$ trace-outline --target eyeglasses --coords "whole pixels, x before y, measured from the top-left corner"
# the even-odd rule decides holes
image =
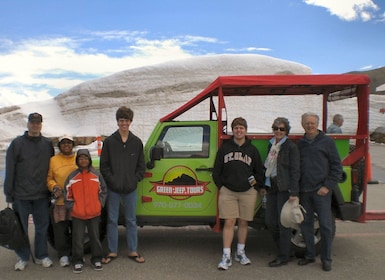
[[[280,127],[274,126],[272,127],[274,131],[278,131],[278,130],[282,132],[286,130],[284,127]]]
[[[73,144],[73,142],[69,140],[63,140],[59,143],[63,145],[69,144],[67,145],[72,144]]]

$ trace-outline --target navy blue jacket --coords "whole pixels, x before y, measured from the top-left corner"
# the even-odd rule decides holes
[[[330,191],[337,186],[340,177],[342,173],[342,167],[340,158],[334,141],[328,136],[319,130],[319,133],[312,142],[304,137],[298,140],[297,144],[300,152],[301,164],[300,192],[310,192],[318,190],[319,188],[323,186],[327,187]]]
[[[22,200],[33,200],[50,197],[46,182],[49,166],[50,159],[54,154],[54,149],[50,139],[42,136],[33,137],[29,136],[27,131],[21,136],[19,136],[12,141],[7,151],[6,158],[6,174],[4,184],[4,192],[7,202],[13,202],[14,198]]]

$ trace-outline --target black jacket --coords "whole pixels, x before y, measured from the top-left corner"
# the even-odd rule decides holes
[[[122,194],[126,194],[135,190],[139,181],[143,179],[145,170],[145,166],[143,148],[143,144],[141,140],[130,131],[127,141],[124,144],[118,131],[115,131],[112,135],[106,138],[103,144],[100,160],[100,170],[108,188],[114,192]]]
[[[33,200],[50,197],[46,182],[49,166],[50,159],[54,154],[54,149],[51,140],[43,136],[33,137],[29,136],[27,131],[21,136],[19,136],[12,141],[6,153],[6,174],[4,184],[4,192],[7,202],[13,202],[14,198],[25,200]]]
[[[297,145],[293,143],[289,138],[281,146],[278,154],[277,163],[277,187],[280,192],[289,191],[290,196],[298,196],[299,190],[300,168],[300,157]],[[272,145],[269,144],[269,151]]]
[[[232,139],[221,146],[217,153],[213,171],[213,178],[215,183],[218,188],[225,186],[229,189],[236,192],[243,192],[248,190],[251,188],[248,179],[253,174],[257,182],[255,189],[258,189],[264,187],[264,183],[263,167],[259,152],[251,143],[251,141],[246,138],[246,142],[241,146],[235,143],[232,137]]]

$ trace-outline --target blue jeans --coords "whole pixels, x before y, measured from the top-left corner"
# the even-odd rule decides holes
[[[279,252],[277,259],[283,261],[289,261],[291,253],[291,228],[287,228],[283,227],[280,221],[281,212],[282,208],[285,203],[289,198],[289,191],[279,192],[275,185],[268,190],[267,201],[265,216],[265,222],[267,227],[271,233],[274,241],[278,248]]]
[[[321,237],[321,245],[320,256],[322,262],[331,263],[332,233],[332,222],[331,199],[331,191],[325,196],[319,196],[316,190],[312,192],[306,192],[300,193],[300,201],[302,205],[306,211],[305,218],[303,222],[300,227],[305,240],[306,246],[305,258],[314,259],[316,255],[314,241],[314,213],[317,213],[319,221]]]
[[[107,225],[107,236],[109,252],[116,253],[118,252],[118,226],[119,208],[122,199],[124,212],[126,231],[126,237],[128,249],[128,253],[137,252],[138,239],[137,235],[136,212],[136,208],[137,190],[134,191],[128,194],[121,194],[108,190],[107,203],[108,216]]]
[[[28,233],[28,222],[29,214],[32,214],[35,227],[34,250],[34,254],[36,259],[42,259],[48,257],[47,232],[50,220],[49,217],[49,203],[48,198],[32,200],[20,200],[15,198],[13,204],[13,209],[19,214],[22,226],[25,232]],[[28,261],[31,253],[28,246],[15,251],[18,256],[24,261]]]

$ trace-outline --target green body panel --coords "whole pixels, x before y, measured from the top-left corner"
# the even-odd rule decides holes
[[[352,168],[349,166],[343,166],[343,171],[346,175],[346,179],[343,182],[339,183],[339,188],[343,197],[345,203],[346,202],[351,202],[352,181]]]
[[[146,163],[150,161],[150,154],[152,147],[158,144],[163,132],[169,128],[182,127],[197,127],[206,126],[209,130],[208,155],[204,157],[199,157],[189,156],[177,158],[167,158],[165,149],[165,157],[159,160],[155,160],[153,169],[146,169],[145,178],[138,184],[137,216],[181,216],[185,217],[190,216],[199,217],[210,216],[215,217],[217,209],[217,188],[213,181],[210,168],[213,168],[217,149],[217,121],[200,121],[198,122],[168,122],[158,123],[147,142],[144,149]],[[173,141],[179,141],[187,145],[190,136],[185,134],[176,135]]]

